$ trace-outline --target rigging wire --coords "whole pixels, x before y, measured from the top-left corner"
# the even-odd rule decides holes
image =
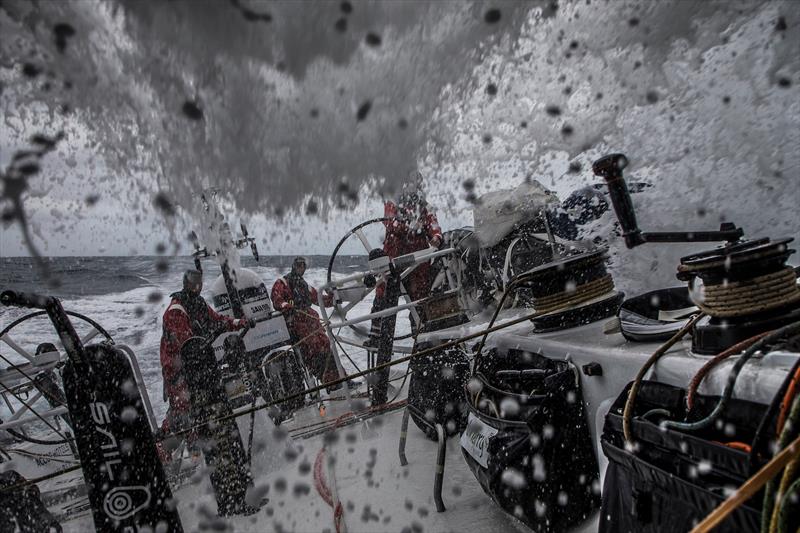
[[[23,450],[10,448],[4,451],[6,454],[13,453],[18,455],[35,459],[41,459],[54,462],[73,465],[74,464],[80,464],[78,459],[63,459],[55,457],[50,456],[45,454],[35,453]]]
[[[74,438],[67,438],[63,440],[47,440],[34,438],[18,432],[13,429],[7,429],[3,430],[20,440],[29,442],[33,444],[46,445],[53,445],[68,444],[74,441]]]
[[[54,426],[38,413],[38,411],[26,402],[0,380],[0,384],[5,390],[26,407],[38,418],[49,427],[60,437],[65,441],[70,441],[75,439],[69,439],[64,435]]]
[[[162,440],[167,438],[178,437],[188,434],[209,423],[219,423],[260,410],[267,409],[275,405],[318,392],[327,387],[343,383],[349,380],[360,377],[400,364],[405,363],[417,357],[430,354],[437,350],[455,346],[469,340],[501,330],[539,317],[542,313],[534,312],[486,329],[464,336],[452,341],[405,356],[347,376],[300,391],[253,408],[223,416],[213,420],[205,421],[179,431],[162,436]]]

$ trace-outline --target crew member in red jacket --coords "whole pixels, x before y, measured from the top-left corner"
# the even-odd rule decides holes
[[[411,177],[414,184],[406,187],[398,202],[386,201],[384,205],[384,217],[390,219],[383,222],[386,228],[383,249],[384,254],[392,258],[426,249],[430,247],[438,248],[442,241],[442,232],[435,214],[430,210],[421,190],[420,183],[422,178],[420,172],[413,172]],[[426,262],[417,266],[403,282],[407,294],[413,301],[423,298],[428,295],[432,284],[430,263]],[[375,312],[396,304],[383,301],[387,284],[381,283],[376,289],[376,297],[371,311]],[[373,320],[372,336],[377,335],[379,321]],[[412,328],[416,329],[416,325],[412,318]],[[377,344],[373,339],[372,344]]]
[[[227,332],[245,328],[249,322],[245,319],[232,319],[216,313],[200,295],[203,285],[201,272],[196,270],[187,270],[183,277],[183,290],[172,294],[170,303],[163,316],[163,327],[160,348],[160,356],[164,389],[164,399],[169,401],[169,409],[162,425],[162,431],[167,432],[180,429],[187,424],[191,401],[182,371],[180,352],[184,342],[192,337],[206,335],[225,324]],[[166,458],[161,449],[162,458]]]
[[[324,384],[339,378],[338,372],[327,335],[321,324],[319,314],[310,306],[318,304],[318,291],[304,280],[303,276],[308,266],[305,257],[296,257],[293,262],[291,272],[276,280],[271,291],[271,297],[274,308],[284,313],[293,343],[297,343],[306,366],[313,375]],[[323,302],[326,307],[333,306],[332,295],[324,293]]]
[[[429,210],[428,205],[420,190],[411,191],[402,194],[397,204],[391,201],[384,202],[384,217],[394,219],[383,221],[386,229],[383,251],[388,256],[392,258],[426,249],[431,246],[437,248],[441,245],[442,233],[435,214]],[[404,283],[408,295],[414,300],[422,298],[428,294],[432,281],[430,263],[426,262],[419,265],[406,279]],[[376,290],[378,297],[382,295],[383,287],[379,286]]]
[[[384,244],[382,253],[392,258],[426,249],[430,247],[438,248],[441,244],[442,236],[441,229],[434,213],[430,210],[421,190],[422,175],[418,172],[413,172],[410,176],[410,184],[406,186],[397,203],[387,201],[384,205],[384,217],[391,219],[383,221],[386,228]],[[365,346],[376,350],[376,366],[390,361],[393,353],[393,343],[396,321],[396,314],[372,320],[370,338],[365,342]],[[429,295],[432,283],[430,263],[426,262],[417,266],[403,282],[407,294],[414,302]],[[376,287],[376,295],[371,312],[378,312],[397,305],[400,292],[400,284],[399,273],[395,273]],[[376,372],[372,389],[372,405],[386,404],[388,389],[388,367]],[[413,315],[409,315],[412,331],[416,333],[417,327]],[[381,250],[375,250],[370,255],[370,259],[374,258],[376,251],[379,255]]]

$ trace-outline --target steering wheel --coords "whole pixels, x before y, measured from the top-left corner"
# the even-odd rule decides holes
[[[45,359],[30,353],[26,346],[15,341],[11,335],[13,329],[30,320],[43,317],[49,322],[47,312],[42,310],[30,313],[15,320],[0,332],[0,340],[26,360],[26,363],[18,364],[14,363],[0,353],[0,361],[8,366],[4,371],[0,370],[0,380],[3,380],[3,388],[0,393],[7,402],[17,403],[19,408],[25,408],[25,404],[32,405],[42,394],[32,380],[41,374],[51,370],[60,364],[64,356],[64,350],[60,340],[55,340],[52,344],[60,349],[58,357]],[[82,314],[71,311],[64,311],[67,315],[78,320],[72,322],[84,345],[100,334],[108,342],[114,345],[114,340],[106,330],[92,319]],[[28,440],[40,444],[53,445],[65,442],[61,439],[57,440],[43,440],[26,437],[22,440]],[[80,322],[90,325],[88,332],[81,332]],[[28,398],[29,394],[33,390],[38,392],[32,399]],[[10,433],[15,436],[21,435],[9,429]],[[41,338],[37,344],[42,344]],[[58,387],[59,383],[52,383]]]
[[[345,319],[349,311],[362,302],[371,294],[377,285],[369,287],[361,283],[354,283],[341,288],[334,289],[334,304],[335,312]],[[364,232],[365,228],[372,225],[379,224],[395,220],[393,217],[379,217],[361,223],[351,229],[346,233],[335,247],[330,259],[327,271],[327,282],[331,284],[334,264],[339,251],[349,238],[355,236],[368,254],[373,250],[381,247],[372,245]],[[362,324],[354,324],[347,326],[364,338],[369,335],[369,327],[367,322]],[[353,298],[344,303],[340,296],[344,289]],[[394,342],[410,338],[413,335],[410,333],[405,335],[395,336]],[[407,303],[411,301],[401,284],[402,295]],[[402,273],[403,279],[419,265],[414,266]]]
[[[29,320],[39,317],[48,315],[46,311],[36,311],[19,318],[10,324],[0,332],[0,341],[2,341],[21,356],[30,361],[35,357],[19,344],[13,340],[9,334],[12,329]],[[108,332],[94,320],[82,314],[71,311],[64,311],[68,316],[77,318],[81,321],[89,324],[92,328],[81,337],[81,341],[84,345],[98,335],[102,335],[109,343],[114,344],[114,340]],[[62,348],[60,340],[53,343],[53,344]]]

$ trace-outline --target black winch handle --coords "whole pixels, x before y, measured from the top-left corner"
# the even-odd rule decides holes
[[[6,306],[39,309],[45,310],[50,307],[55,303],[56,299],[52,297],[38,295],[38,294],[18,292],[16,291],[8,290],[0,293],[0,303]]]
[[[631,248],[646,243],[638,226],[631,198],[626,184],[623,177],[623,169],[628,165],[628,159],[624,154],[618,153],[605,156],[595,161],[592,166],[594,174],[605,179],[614,209],[623,231],[623,236],[627,247]]]
[[[595,161],[592,166],[594,174],[605,179],[614,210],[623,232],[623,237],[628,248],[632,248],[645,243],[708,242],[723,242],[734,243],[743,237],[744,231],[731,223],[724,223],[718,231],[662,232],[643,232],[639,229],[629,191],[623,177],[623,170],[628,164],[628,158],[623,154],[618,153],[605,156]]]

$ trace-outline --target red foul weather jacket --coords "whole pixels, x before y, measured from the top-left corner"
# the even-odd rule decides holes
[[[419,216],[415,224],[411,225],[396,218],[394,220],[384,221],[386,232],[383,249],[387,256],[393,258],[428,248],[430,242],[435,238],[442,239],[442,232],[435,214],[422,207],[419,212]],[[430,277],[430,263],[422,263],[407,277],[406,288],[413,301],[426,296],[431,282]],[[398,207],[394,202],[388,201],[384,203],[384,217],[391,218],[398,216]],[[381,284],[376,289],[376,294],[378,298],[382,297],[385,285]]]
[[[181,363],[180,352],[183,342],[196,335],[193,331],[189,314],[178,298],[173,297],[163,316],[163,332],[160,347],[160,358],[165,391],[170,407],[176,414],[188,412],[190,405],[187,386],[181,373],[182,364]],[[217,313],[210,306],[206,305],[209,321],[220,324],[225,322],[228,331],[233,331],[242,327],[247,321],[230,318]]]
[[[310,306],[318,304],[318,291],[312,286],[308,285],[302,277],[290,273],[275,281],[271,293],[271,297],[274,308],[285,313],[288,328],[292,336],[292,342],[298,343],[297,347],[300,351],[307,368],[320,380],[324,383],[337,379],[338,373],[332,354],[328,337],[321,325],[319,314]],[[326,307],[333,306],[332,295],[323,294],[323,302]]]

